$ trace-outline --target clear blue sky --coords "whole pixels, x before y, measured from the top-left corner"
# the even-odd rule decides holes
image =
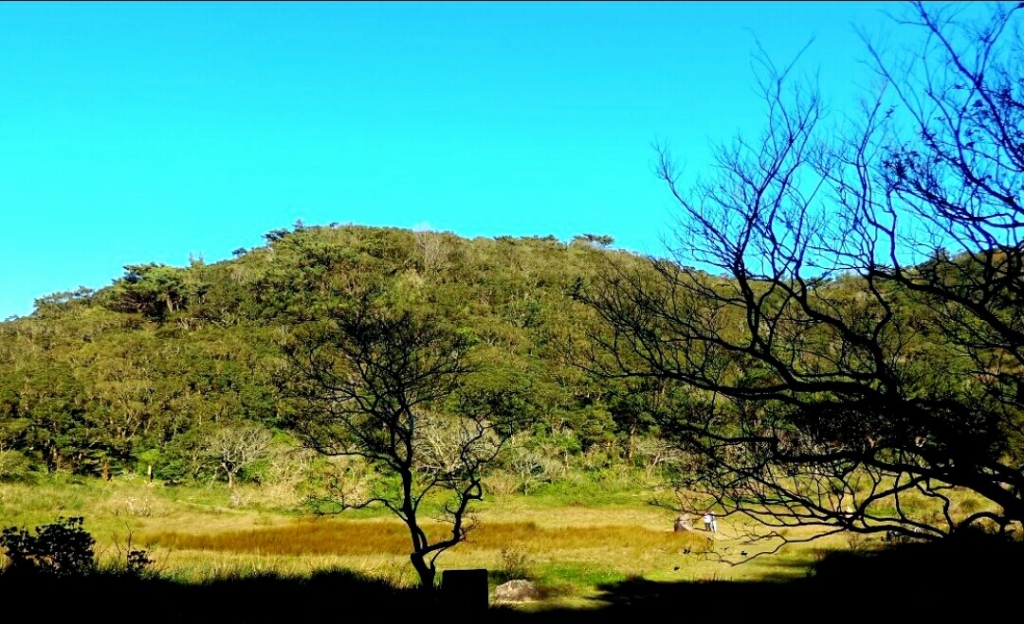
[[[759,127],[761,104],[755,93],[751,60],[757,38],[772,57],[786,62],[812,37],[817,38],[799,67],[817,73],[827,99],[840,107],[849,103],[853,85],[871,81],[854,23],[878,34],[893,28],[881,11],[902,9],[892,3],[619,3],[85,4],[3,3],[0,14],[0,318],[31,313],[34,298],[58,291],[109,285],[128,263],[187,264],[190,254],[212,262],[228,258],[235,248],[262,245],[262,233],[303,220],[308,226],[336,222],[451,231],[462,236],[553,235],[563,240],[584,232],[612,235],[620,248],[656,253],[672,207],[668,192],[652,173],[652,141],[668,142],[689,173],[708,168],[711,144]]]

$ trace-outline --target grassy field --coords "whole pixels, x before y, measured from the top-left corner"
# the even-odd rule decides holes
[[[1002,571],[1015,569],[1024,554],[1024,543],[969,542],[938,547],[912,545],[883,549],[883,540],[836,535],[810,542],[790,543],[773,555],[757,555],[774,544],[750,540],[754,526],[724,517],[714,540],[704,531],[673,533],[674,510],[650,504],[656,490],[625,480],[596,483],[583,481],[540,488],[530,495],[495,495],[478,505],[469,539],[440,557],[438,569],[487,568],[491,588],[511,577],[528,577],[540,588],[540,599],[514,605],[492,606],[485,621],[568,624],[676,614],[691,619],[739,616],[791,621],[795,613],[833,616],[857,605],[860,612],[904,618],[944,617],[950,607],[966,607],[977,616],[1002,613],[1005,598],[1016,595],[1017,576]],[[386,514],[366,511],[319,517],[308,514],[293,493],[250,485],[230,490],[223,485],[170,487],[127,476],[108,481],[62,477],[30,484],[0,484],[0,527],[49,525],[58,517],[85,517],[85,529],[96,538],[99,559],[112,572],[63,581],[0,574],[0,593],[7,595],[62,595],[62,600],[41,605],[52,618],[94,615],[108,622],[169,622],[224,621],[274,624],[297,616],[316,620],[360,613],[402,613],[421,621],[438,603],[423,604],[409,560],[405,527]],[[155,562],[143,579],[116,571],[129,549],[145,548]],[[805,527],[785,535],[792,541],[814,536]],[[869,597],[887,595],[884,613]]]
[[[135,478],[116,478],[112,481],[66,478],[33,484],[0,484],[0,524],[32,527],[51,522],[58,516],[85,516],[85,528],[96,538],[101,560],[123,557],[128,546],[147,549],[161,578],[197,583],[272,573],[300,577],[331,569],[351,570],[398,587],[412,587],[417,579],[408,561],[409,539],[403,524],[385,514],[369,512],[316,517],[303,512],[297,499],[253,486],[231,490],[219,485],[203,487],[169,487]],[[478,505],[469,540],[440,556],[439,569],[488,568],[492,586],[510,577],[529,577],[541,588],[543,597],[521,609],[586,608],[602,606],[602,587],[643,579],[650,582],[783,580],[805,576],[823,550],[848,547],[842,538],[785,546],[777,555],[754,557],[767,546],[748,541],[751,527],[731,518],[722,519],[716,538],[703,531],[673,533],[674,512],[648,503],[654,491],[648,489],[606,486],[547,489],[530,496],[496,496]],[[789,537],[808,537],[806,531]]]

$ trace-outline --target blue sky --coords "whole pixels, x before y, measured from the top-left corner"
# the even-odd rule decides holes
[[[852,104],[855,88],[873,80],[854,24],[876,37],[899,35],[882,11],[900,11],[895,3],[476,3],[0,4],[0,210],[4,235],[0,243],[0,318],[31,313],[34,299],[56,291],[109,285],[128,263],[188,264],[190,255],[212,263],[230,257],[232,249],[261,245],[263,233],[303,220],[308,226],[336,222],[451,231],[462,236],[553,235],[565,241],[582,232],[612,235],[621,248],[656,254],[671,217],[671,197],[652,172],[654,142],[667,142],[689,175],[709,168],[712,144],[758,129],[761,116],[751,61],[758,40],[771,57],[785,63],[814,37],[798,68],[818,76],[825,98],[836,110]]]

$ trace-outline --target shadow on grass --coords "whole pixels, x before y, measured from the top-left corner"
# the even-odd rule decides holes
[[[916,621],[923,617],[949,618],[951,613],[970,613],[972,618],[1007,614],[1020,595],[1020,567],[1024,560],[1024,543],[1012,543],[984,536],[971,536],[943,543],[908,544],[875,551],[836,551],[825,553],[806,578],[786,579],[785,575],[759,582],[708,581],[704,582],[662,582],[634,579],[599,587],[602,593],[594,599],[606,605],[592,613],[546,611],[540,620],[568,624],[574,622],[617,621],[637,617],[661,620],[667,615],[688,620],[706,618],[718,621],[735,617],[754,618],[759,622],[823,617],[842,620],[886,620],[895,617]]]
[[[44,621],[85,622],[89,621],[165,623],[192,622],[243,623],[280,623],[296,621],[351,621],[354,615],[367,615],[374,612],[419,613],[434,611],[420,591],[396,588],[385,582],[365,577],[356,573],[341,570],[316,573],[306,578],[288,577],[269,573],[217,580],[204,583],[184,583],[155,577],[143,578],[98,572],[82,578],[56,578],[27,575],[0,574],[0,595],[19,598],[21,604]]]
[[[486,613],[459,613],[416,590],[398,589],[385,582],[344,571],[320,572],[309,578],[289,578],[269,574],[197,584],[184,584],[158,578],[145,579],[99,574],[79,579],[53,579],[0,575],[0,594],[14,599],[45,621],[163,622],[274,623],[296,621],[364,621],[407,617],[414,622],[445,621],[557,623],[620,621],[624,618],[674,619],[752,617],[770,621],[820,617],[867,619],[948,615],[954,608],[967,606],[972,618],[1003,612],[1020,594],[1018,566],[1024,559],[1024,544],[974,540],[945,544],[913,544],[876,552],[825,554],[809,578],[771,582],[658,582],[636,579],[602,586],[592,609],[527,612],[506,607],[491,607]]]

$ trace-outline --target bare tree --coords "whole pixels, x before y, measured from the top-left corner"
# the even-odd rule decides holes
[[[764,134],[719,149],[714,177],[683,190],[668,150],[660,149],[658,172],[679,204],[680,217],[668,259],[652,259],[643,267],[619,265],[580,295],[612,331],[594,334],[593,367],[606,375],[656,380],[679,387],[678,400],[650,409],[684,452],[689,466],[680,485],[713,498],[725,511],[746,514],[774,527],[810,524],[865,533],[891,532],[937,539],[986,520],[1001,528],[1024,519],[1024,307],[1024,211],[1024,51],[1017,18],[1023,5],[997,5],[984,20],[914,2],[901,26],[919,34],[914,53],[892,57],[867,45],[883,83],[856,115],[827,124],[817,90],[764,59],[761,85],[767,106]],[[952,489],[970,490],[988,501],[976,509],[957,509]]]
[[[337,501],[342,509],[382,505],[407,525],[412,543],[410,558],[424,588],[433,589],[438,555],[464,540],[470,527],[470,504],[483,498],[481,478],[515,428],[519,415],[501,391],[474,392],[466,384],[481,368],[472,363],[471,341],[434,314],[405,308],[380,288],[369,288],[362,292],[335,300],[318,313],[318,320],[297,326],[283,349],[287,362],[281,381],[283,390],[297,402],[293,425],[307,445],[325,455],[362,457],[381,477],[366,496],[353,501],[341,495]],[[432,505],[441,510],[438,518],[449,525],[449,532],[440,536],[427,534],[423,526],[424,510]]]
[[[240,471],[267,456],[272,435],[266,428],[257,423],[238,422],[225,425],[216,429],[205,442],[205,452],[225,474],[229,487],[233,487],[235,479]]]
[[[434,273],[442,269],[447,261],[449,250],[449,246],[442,233],[425,230],[418,230],[414,232],[417,249],[421,257],[424,269],[428,273]]]

